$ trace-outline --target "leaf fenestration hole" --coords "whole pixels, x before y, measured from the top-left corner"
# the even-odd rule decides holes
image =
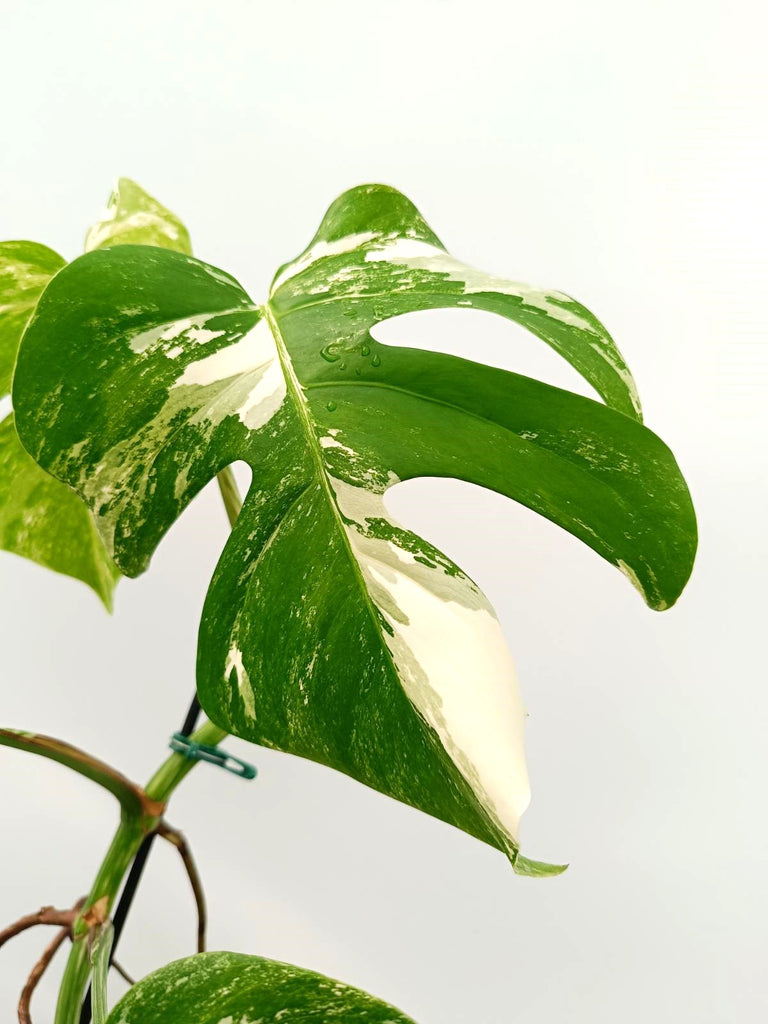
[[[253,475],[253,471],[250,465],[241,459],[232,463],[230,466],[235,478],[241,498],[244,500],[251,486]]]
[[[488,311],[464,308],[414,311],[392,317],[374,326],[370,331],[375,340],[387,346],[414,348],[456,356],[527,376],[590,398],[598,398],[596,393],[574,368],[545,342],[520,325]]]

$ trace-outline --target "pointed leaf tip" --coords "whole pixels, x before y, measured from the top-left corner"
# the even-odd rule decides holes
[[[429,226],[412,201],[394,187],[376,183],[370,183],[351,188],[337,197],[328,209],[310,246],[319,241],[332,242],[351,235],[366,233],[374,235],[398,235],[420,240],[443,249],[443,245]]]
[[[120,177],[116,183],[102,218],[88,230],[85,241],[85,252],[101,247],[122,244],[137,244],[155,246],[191,255],[192,251],[189,233],[181,220],[130,178]]]
[[[560,865],[533,860],[518,854],[512,861],[515,873],[522,876],[533,877],[553,877],[563,874],[569,866],[568,864]]]

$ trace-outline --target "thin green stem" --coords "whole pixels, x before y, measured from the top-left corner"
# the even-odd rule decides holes
[[[230,527],[234,527],[235,522],[237,519],[242,506],[242,501],[231,466],[227,466],[217,474],[217,479],[225,508],[229,519]]]
[[[123,878],[134,858],[145,833],[141,822],[130,818],[123,812],[120,824],[97,875],[86,903],[86,908],[92,911],[99,902],[104,914],[108,913],[121,884]],[[90,975],[90,967],[86,937],[91,926],[89,920],[81,913],[73,927],[73,942],[60,987],[55,1018],[56,1024],[78,1024],[83,995]]]
[[[146,794],[152,799],[165,804],[172,793],[191,770],[197,762],[175,752],[165,761],[148,782],[145,788]],[[214,746],[221,742],[229,734],[208,720],[191,735],[190,739],[196,743]]]
[[[107,1002],[107,985],[114,930],[110,921],[106,921],[98,930],[91,949],[91,960],[93,967],[92,1003],[93,1015],[93,1024],[105,1024],[108,1013]]]

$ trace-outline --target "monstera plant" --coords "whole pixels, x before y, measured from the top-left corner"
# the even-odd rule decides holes
[[[695,518],[686,486],[670,450],[643,423],[632,375],[607,330],[587,309],[566,295],[487,275],[453,258],[410,201],[393,188],[371,184],[349,190],[332,204],[304,253],[278,269],[266,301],[255,302],[231,275],[192,256],[188,233],[178,219],[132,182],[122,179],[105,215],[87,234],[86,253],[69,264],[40,244],[13,241],[0,246],[0,390],[12,390],[12,410],[0,424],[0,541],[3,547],[88,583],[108,607],[119,576],[141,574],[164,535],[198,492],[216,476],[233,526],[205,600],[199,632],[197,694],[170,756],[145,787],[61,740],[9,729],[0,731],[2,743],[56,760],[111,790],[121,804],[121,825],[87,897],[68,910],[45,909],[5,929],[0,942],[33,923],[55,923],[60,929],[24,988],[19,1019],[28,1021],[30,992],[60,943],[73,939],[59,995],[56,1024],[85,1021],[198,1024],[227,1020],[408,1021],[377,999],[303,969],[236,953],[205,953],[202,922],[197,955],[169,965],[135,984],[109,1013],[104,980],[152,839],[160,834],[180,848],[202,908],[202,894],[186,844],[164,818],[169,795],[198,760],[209,760],[247,775],[250,769],[217,746],[229,734],[314,760],[464,830],[505,854],[518,874],[544,876],[564,870],[521,855],[518,824],[530,797],[523,747],[524,711],[514,671],[494,610],[469,576],[428,541],[395,522],[384,499],[397,482],[424,476],[458,478],[505,494],[561,526],[623,572],[651,607],[660,611],[676,602],[690,573],[696,544]],[[489,311],[522,325],[571,363],[603,401],[592,400],[520,375],[445,354],[383,345],[370,332],[386,319],[415,310],[465,307]],[[230,466],[241,459],[252,468],[252,481],[242,507]],[[209,720],[194,729],[201,706]]]

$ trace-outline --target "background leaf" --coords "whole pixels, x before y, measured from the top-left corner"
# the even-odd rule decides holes
[[[138,982],[115,1006],[107,1019],[107,1024],[210,1024],[281,1021],[290,1024],[413,1024],[412,1020],[395,1008],[364,992],[305,969],[259,957],[227,952],[209,952],[195,955],[169,964]]]
[[[111,195],[103,218],[90,228],[85,238],[85,250],[89,251],[96,248],[118,244],[134,244],[151,245],[191,254],[191,243],[187,229],[177,217],[130,179],[120,178]]]
[[[0,242],[0,399],[10,392],[13,369],[21,336],[42,292],[53,275],[65,265],[64,259],[50,249],[37,243],[22,241]]]
[[[89,512],[78,496],[40,468],[20,444],[12,414],[0,420],[0,547],[89,584],[109,610],[112,606],[113,592],[120,573],[106,551]],[[24,241],[0,243],[0,399],[9,392],[19,342],[40,296],[52,277],[66,264],[62,257],[43,245]],[[131,180],[122,177],[111,195],[106,216],[87,232],[86,250],[102,245],[135,244],[161,246],[183,252],[192,252],[188,232],[179,219]]]
[[[36,562],[45,567],[83,581],[95,591],[107,608],[111,610],[113,590],[120,574],[105,549],[88,508],[74,491],[43,471],[27,453],[19,442],[14,423],[14,417],[11,413],[0,424],[0,547]]]
[[[91,514],[78,495],[39,467],[23,448],[17,435],[13,413],[0,420],[0,547],[53,570],[81,580],[95,591],[107,608],[111,610],[113,590],[120,573],[107,553],[95,527]],[[41,294],[50,280],[64,265],[64,260],[47,247],[31,242],[0,242],[0,399],[9,392],[19,342]]]

